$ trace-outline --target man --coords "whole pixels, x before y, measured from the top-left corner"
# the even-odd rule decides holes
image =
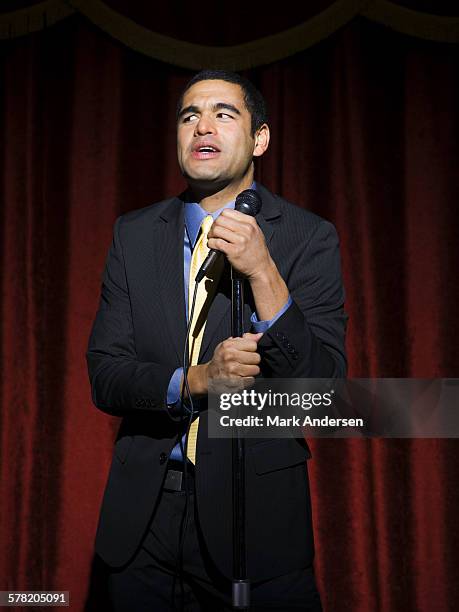
[[[345,377],[346,365],[344,342],[346,321],[337,236],[332,224],[275,196],[254,181],[254,160],[267,150],[270,136],[264,100],[252,84],[238,75],[221,71],[202,71],[189,82],[179,102],[177,117],[177,160],[189,187],[185,194],[118,217],[103,277],[102,295],[89,342],[87,357],[94,404],[106,413],[122,417],[96,535],[96,550],[110,569],[110,592],[115,611],[172,610],[180,595],[190,610],[231,610],[232,544],[231,440],[208,438],[206,400],[209,383],[224,377],[245,384],[261,373],[264,377]],[[251,587],[251,610],[321,610],[313,573],[313,544],[306,458],[311,457],[306,443],[293,439],[247,440],[246,480],[247,566]],[[182,453],[185,429],[180,416],[180,392],[183,385],[182,359],[194,277],[190,272],[198,246],[205,239],[203,219],[212,215],[207,247],[224,253],[227,262],[214,281],[214,293],[206,311],[198,357],[192,359],[188,374],[189,391],[200,409],[194,453]],[[229,264],[246,278],[245,333],[242,338],[231,338]],[[252,186],[262,198],[261,212],[254,218],[233,210],[237,194]],[[183,593],[174,578],[187,493],[181,474],[186,463],[189,476],[189,519],[182,548]]]

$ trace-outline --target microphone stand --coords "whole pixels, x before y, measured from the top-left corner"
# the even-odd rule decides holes
[[[233,515],[233,570],[232,593],[232,606],[239,610],[248,610],[250,605],[250,581],[247,577],[246,558],[245,511],[245,439],[239,435],[237,428],[236,433],[232,440],[232,469]],[[243,279],[239,277],[236,271],[231,268],[232,291],[232,337],[243,337],[243,300],[244,283]]]

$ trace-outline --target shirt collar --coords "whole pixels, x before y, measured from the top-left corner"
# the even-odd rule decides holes
[[[191,246],[194,247],[195,243],[197,239],[202,221],[209,213],[213,218],[215,220],[225,208],[229,208],[234,209],[235,204],[235,200],[229,202],[219,209],[211,213],[205,211],[197,202],[185,202],[185,209],[184,213],[186,230],[188,235]],[[256,189],[256,182],[254,181],[249,189]]]

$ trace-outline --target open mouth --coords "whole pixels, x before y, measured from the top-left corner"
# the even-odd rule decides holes
[[[202,160],[215,158],[220,154],[220,150],[212,145],[201,145],[201,146],[194,148],[192,152],[192,156],[194,159],[198,159]]]

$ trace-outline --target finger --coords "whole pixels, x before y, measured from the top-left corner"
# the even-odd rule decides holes
[[[258,348],[258,343],[264,333],[260,332],[256,334],[250,333],[246,333],[241,337],[233,339],[235,340],[234,346],[239,350],[243,350],[256,351]]]
[[[237,366],[235,369],[235,374],[236,372],[239,377],[253,377],[259,374],[260,373],[260,369],[257,365],[253,365],[237,364]]]
[[[244,338],[248,338],[257,341],[263,336],[263,332],[253,333],[249,332],[245,332],[242,337]]]
[[[208,238],[207,244],[208,248],[220,251],[226,255],[231,256],[234,252],[235,245],[223,239],[219,238]]]
[[[248,351],[239,351],[235,354],[234,358],[237,363],[248,365],[258,365],[261,361],[261,357],[258,352]]]
[[[256,352],[258,348],[257,342],[254,340],[246,338],[236,338],[232,344],[231,344],[230,348],[234,349],[237,351],[245,351]]]
[[[244,232],[251,233],[253,224],[252,217],[239,212],[237,217],[220,215],[212,226],[211,232],[217,228],[225,228],[234,231],[239,231]]]
[[[257,351],[257,343],[260,339],[264,333],[251,334],[253,333],[246,333],[241,337],[237,337],[235,338],[231,337],[227,339],[221,343],[223,350],[234,349],[244,351]]]
[[[220,238],[231,244],[235,244],[237,245],[245,243],[247,239],[246,235],[239,231],[239,228],[229,229],[225,227],[219,226],[214,229],[209,235],[208,240]]]
[[[216,219],[221,219],[226,221],[227,219],[234,220],[234,222],[238,222],[243,223],[250,225],[257,225],[256,219],[250,215],[245,214],[233,209],[226,208],[222,212]]]

